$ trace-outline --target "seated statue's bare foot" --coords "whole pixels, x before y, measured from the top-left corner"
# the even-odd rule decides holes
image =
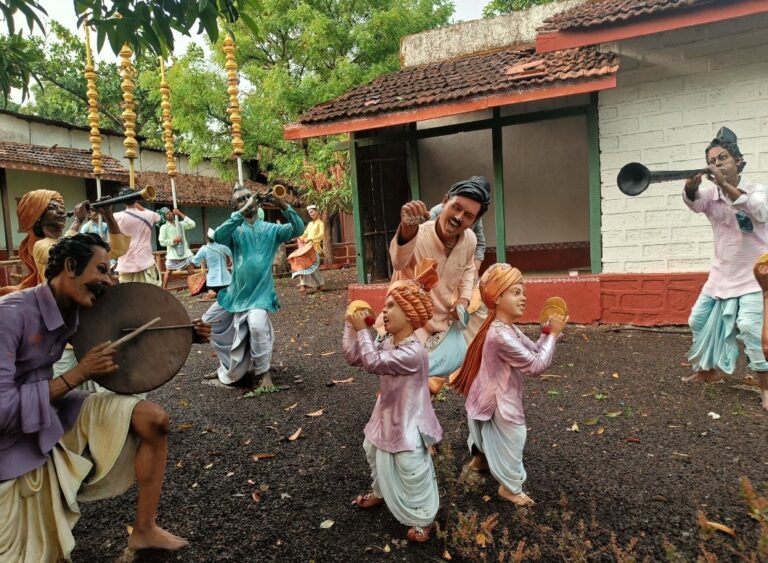
[[[163,529],[156,525],[144,531],[134,528],[128,540],[128,547],[134,550],[151,549],[176,550],[187,546],[189,542],[185,539],[175,535]]]
[[[535,503],[529,496],[522,492],[518,493],[513,493],[507,489],[504,485],[500,485],[498,491],[499,496],[519,506],[533,506]]]
[[[714,382],[718,381],[722,379],[722,375],[713,369],[713,370],[700,371],[688,376],[682,378],[682,381],[686,383],[701,383]]]

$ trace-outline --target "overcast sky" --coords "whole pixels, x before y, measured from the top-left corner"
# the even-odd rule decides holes
[[[82,29],[77,29],[76,25],[77,21],[72,0],[40,0],[40,4],[46,9],[50,18],[58,21],[78,35],[82,35]],[[488,0],[453,0],[455,8],[453,21],[468,21],[482,17],[482,9]],[[190,37],[178,35],[174,52],[184,53],[189,42],[199,42],[202,46],[206,45],[204,35],[194,35]],[[97,59],[102,60],[111,59],[116,61],[117,57],[112,51],[107,41],[101,52],[95,55]],[[21,102],[21,97],[19,91],[14,91],[11,97],[15,102]],[[24,26],[24,19],[20,20],[17,14],[16,20],[19,26]],[[95,34],[92,36],[93,45],[95,49]]]

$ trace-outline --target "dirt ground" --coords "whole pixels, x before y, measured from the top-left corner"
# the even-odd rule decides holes
[[[445,433],[435,466],[441,489],[440,533],[424,546],[404,543],[405,529],[382,506],[365,512],[350,505],[354,496],[369,489],[369,471],[362,448],[363,430],[375,401],[377,378],[345,364],[340,349],[347,284],[354,282],[354,271],[335,271],[327,273],[329,292],[302,298],[288,279],[277,281],[282,310],[273,316],[277,339],[273,356],[276,383],[287,389],[243,399],[243,389],[223,389],[201,384],[201,376],[217,365],[209,345],[196,345],[178,377],[149,395],[171,413],[170,452],[158,523],[190,540],[190,547],[177,553],[146,552],[135,555],[136,561],[398,561],[486,560],[595,561],[665,560],[690,561],[710,552],[721,561],[740,560],[758,551],[759,527],[743,498],[740,478],[747,477],[764,497],[768,486],[768,413],[761,408],[757,392],[741,382],[748,371],[743,362],[724,384],[684,385],[679,378],[689,373],[684,357],[691,340],[684,327],[668,327],[664,333],[605,327],[569,327],[546,376],[528,381],[525,393],[528,435],[525,457],[528,479],[525,489],[537,504],[531,509],[519,509],[499,499],[492,477],[473,487],[456,481],[468,456],[463,401],[450,390],[434,404]],[[122,555],[136,503],[136,487],[120,498],[81,506],[84,515],[75,529],[74,561],[110,561]],[[193,316],[199,316],[208,305],[181,295]],[[723,525],[727,532],[719,531],[704,521]],[[523,327],[534,336],[539,327]],[[353,377],[354,383],[331,383]],[[768,523],[767,500],[762,515]],[[287,439],[301,429],[298,439]]]

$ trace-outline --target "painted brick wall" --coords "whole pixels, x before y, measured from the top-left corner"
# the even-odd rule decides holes
[[[654,184],[642,195],[631,198],[622,194],[616,186],[616,176],[622,165],[634,161],[641,162],[653,170],[684,170],[704,167],[704,149],[721,125],[728,125],[739,137],[739,144],[747,162],[745,176],[768,185],[768,14],[670,32],[603,46],[622,55],[617,88],[599,93],[599,120],[601,155],[603,261],[604,272],[660,272],[707,271],[713,251],[711,229],[706,218],[689,211],[682,201],[682,182]]]

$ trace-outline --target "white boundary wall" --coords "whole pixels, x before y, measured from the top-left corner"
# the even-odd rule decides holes
[[[599,123],[601,156],[603,267],[605,272],[707,271],[713,252],[711,227],[705,217],[690,212],[681,199],[682,182],[654,184],[642,195],[631,198],[623,195],[616,186],[616,176],[622,165],[634,161],[641,162],[653,170],[681,170],[705,167],[704,150],[719,128],[724,124],[736,133],[747,163],[744,176],[768,185],[768,14],[653,35],[603,46],[622,55],[617,88],[599,92]]]

